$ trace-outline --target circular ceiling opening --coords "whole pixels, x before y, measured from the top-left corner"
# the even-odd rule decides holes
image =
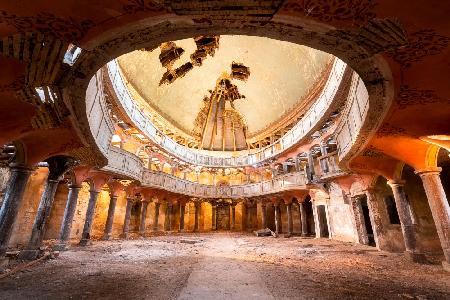
[[[313,102],[313,96],[325,81],[332,64],[333,56],[324,52],[296,44],[260,37],[224,35],[226,36],[203,36],[164,43],[154,49],[143,49],[121,56],[117,60],[129,91],[143,110],[147,110],[154,118],[155,122],[170,127],[171,131],[198,141],[197,147],[208,150],[219,150],[232,151],[248,149],[252,142],[269,137],[300,118]]]

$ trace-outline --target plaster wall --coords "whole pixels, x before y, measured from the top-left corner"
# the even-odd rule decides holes
[[[355,225],[352,220],[352,212],[350,206],[346,202],[344,198],[343,192],[337,184],[330,184],[330,197],[326,204],[324,198],[322,201],[318,201],[317,205],[322,203],[327,205],[328,215],[329,231],[333,239],[350,242],[358,242],[358,237],[356,233]]]

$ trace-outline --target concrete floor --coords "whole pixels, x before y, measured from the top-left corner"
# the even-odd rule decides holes
[[[248,235],[224,233],[194,235],[190,234],[163,236],[124,241],[99,241],[88,247],[74,247],[54,260],[49,260],[6,278],[0,280],[0,299],[203,299],[414,299],[450,299],[450,274],[443,271],[438,264],[420,265],[409,262],[400,254],[378,252],[375,248],[327,240],[306,239],[293,237],[289,239],[268,237],[260,238]]]

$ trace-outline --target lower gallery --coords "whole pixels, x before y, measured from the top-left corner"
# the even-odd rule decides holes
[[[450,30],[446,13],[450,5],[439,1],[431,5],[418,1],[304,1],[194,1],[106,0],[99,3],[50,0],[45,3],[0,3],[0,299],[450,299],[450,87],[448,83]]]

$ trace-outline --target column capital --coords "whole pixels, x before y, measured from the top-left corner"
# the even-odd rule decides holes
[[[405,184],[405,180],[389,180],[387,183],[387,184],[392,187],[390,188],[403,187]]]
[[[80,184],[69,183],[68,186],[69,189],[81,189],[82,187],[82,185]]]
[[[415,174],[416,174],[422,177],[422,176],[435,175],[439,175],[442,170],[442,168],[438,167],[428,167],[423,169],[417,170],[415,170]]]

